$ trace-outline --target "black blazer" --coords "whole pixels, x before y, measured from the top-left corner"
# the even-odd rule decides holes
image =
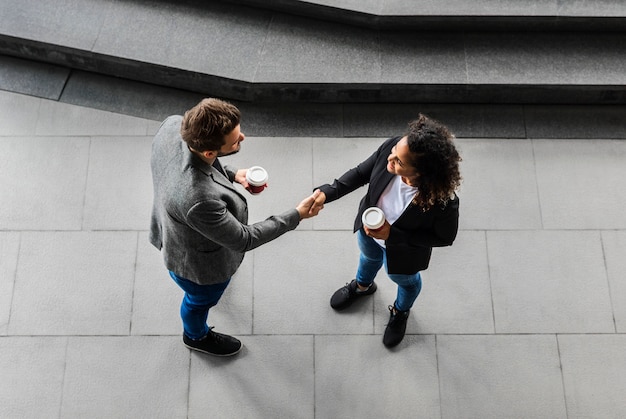
[[[422,211],[419,207],[411,203],[399,218],[391,226],[390,237],[385,241],[387,252],[387,266],[389,274],[412,274],[424,270],[428,267],[433,247],[451,246],[456,237],[458,229],[459,207],[459,199],[456,194],[446,204],[436,205],[426,212]],[[395,176],[387,171],[387,159],[393,147],[403,137],[395,137],[386,141],[367,159],[335,180],[332,185],[326,184],[318,188],[326,194],[326,202],[331,202],[369,183],[368,191],[361,201],[354,225],[355,232],[363,227],[361,219],[362,214],[367,207],[375,206],[385,188]]]

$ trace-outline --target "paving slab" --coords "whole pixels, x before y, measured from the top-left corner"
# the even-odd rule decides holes
[[[354,278],[358,261],[358,249],[350,231],[294,231],[255,250],[254,271],[254,334],[373,334],[372,301],[365,301],[361,304],[356,304],[349,310],[338,312],[332,310],[329,304],[330,296],[338,289]],[[280,261],[280,270],[276,269],[277,261]]]
[[[559,359],[559,349],[555,335],[514,335],[480,336],[445,335],[437,337],[437,350],[441,388],[441,418],[471,417],[476,418],[521,417],[544,418],[567,418],[569,413],[566,409]]]
[[[626,189],[626,143],[621,141],[601,140],[587,140],[568,142],[561,140],[548,141],[533,140],[533,146],[537,175],[537,185],[540,197],[543,226],[547,229],[626,229],[626,220],[621,209],[626,205],[626,195],[618,192]],[[581,196],[580,191],[585,191],[585,197]]]
[[[191,354],[191,367],[189,387],[189,418],[206,418],[207,416],[259,418],[316,418],[314,403],[315,385],[314,336],[251,336],[243,339],[244,347],[236,359],[211,357],[195,353]],[[285,306],[277,309],[284,312]]]
[[[99,418],[124,417],[180,418],[187,418],[187,395],[189,383],[189,353],[175,337],[152,336],[132,337],[73,337],[69,339],[63,385],[63,401],[59,417],[88,417]]]
[[[0,416],[7,418],[42,418],[59,417],[61,406],[63,389],[66,353],[69,339],[65,337],[13,337],[0,337],[0,369],[2,376],[0,383]]]
[[[163,261],[162,255],[148,240],[148,232],[140,232],[138,236],[137,251],[137,258],[135,266],[135,276],[132,301],[131,335],[178,335],[182,341],[182,322],[180,318],[180,306],[184,293],[170,278]]]
[[[385,139],[357,138],[333,139],[318,138],[313,143],[313,183],[315,188],[324,184],[332,184],[334,180],[369,157],[378,149]],[[312,220],[315,230],[347,230],[352,232],[359,203],[366,192],[366,188],[361,188],[340,199],[327,204],[319,215]]]
[[[625,335],[559,335],[558,340],[561,359],[568,415],[572,417],[617,418],[626,416],[626,405],[623,395],[626,390],[626,380],[623,373],[626,369]]]
[[[152,205],[153,189],[150,168],[150,154],[152,137],[139,136],[135,137],[95,137],[91,139],[89,151],[89,164],[84,205],[83,230],[148,230]]]
[[[0,194],[5,202],[12,204],[0,206],[0,230],[79,230],[81,226],[88,160],[89,140],[84,137],[0,137],[0,145],[1,155],[5,156],[0,167],[0,177],[6,180],[0,184]]]
[[[488,231],[487,236],[490,274],[495,318],[496,333],[615,333],[615,328],[600,233],[596,231]]]
[[[130,323],[134,268],[137,244],[137,233],[133,232],[23,232],[12,305],[12,311],[8,331],[10,335],[128,335],[130,328]]]
[[[161,253],[148,242],[148,232],[140,232],[139,237],[133,296],[133,306],[131,335],[171,335],[178,336],[182,341],[182,323],[180,317],[180,306],[184,293],[171,279],[164,265]],[[217,331],[224,333],[236,335],[252,335],[254,267],[254,252],[249,252],[225,292],[219,304],[211,310],[208,321],[211,326],[215,326]]]
[[[67,104],[61,104],[51,101],[42,101],[39,110],[35,133],[40,136],[121,136],[154,134],[151,130],[152,125],[147,120],[114,113],[98,111],[88,108]],[[84,120],[89,120],[91,124],[85,124]]]
[[[275,138],[253,137],[245,139],[241,146],[241,151],[234,155],[221,158],[222,164],[231,166],[239,169],[260,166],[265,168],[269,172],[268,186],[261,194],[253,195],[238,185],[239,190],[248,201],[249,223],[261,221],[273,215],[280,214],[295,207],[313,192],[312,175],[312,138]],[[298,229],[311,229],[312,220],[302,220]]]
[[[488,230],[509,229],[538,229],[542,227],[541,208],[537,186],[532,144],[530,140],[510,140],[478,139],[466,140],[462,139],[457,141],[459,151],[462,158],[461,171],[463,178],[459,193],[461,206],[460,217],[460,229],[484,229]]]
[[[394,350],[387,350],[380,341],[380,336],[334,336],[315,336],[316,404],[316,418],[352,418],[356,417],[371,418],[389,417],[400,418],[424,418],[441,417],[436,344],[435,337],[431,335],[421,336],[409,336]]]
[[[484,232],[461,230],[452,247],[434,248],[429,268],[422,272],[422,290],[412,309],[407,326],[407,334],[495,334],[491,287],[488,269],[486,238]],[[383,269],[379,276],[379,289],[374,296],[375,312],[375,333],[382,334],[389,319],[388,306],[394,303],[398,288],[386,275]]]
[[[623,302],[626,301],[626,284],[623,279],[623,275],[626,270],[626,261],[624,257],[626,253],[626,232],[622,230],[618,231],[602,231],[602,241],[605,257],[612,303],[617,333],[626,333],[626,306]]]
[[[20,233],[16,232],[0,232],[0,336],[7,334],[8,325],[10,316],[15,278],[17,267],[18,256],[20,243]]]
[[[3,116],[2,126],[0,128],[0,136],[18,136],[31,135],[35,134],[36,123],[39,113],[39,107],[42,100],[28,96],[10,92],[0,91],[0,111]]]
[[[0,55],[0,89],[50,99],[57,100],[60,96],[70,73],[69,69],[63,67],[32,62],[32,61]]]

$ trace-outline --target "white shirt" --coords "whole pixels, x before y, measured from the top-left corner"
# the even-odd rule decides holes
[[[377,205],[383,212],[387,221],[392,224],[398,219],[409,205],[418,191],[418,188],[408,185],[402,181],[401,176],[396,176],[387,186],[381,195],[377,203]],[[374,240],[383,247],[385,247],[384,240],[378,239]]]

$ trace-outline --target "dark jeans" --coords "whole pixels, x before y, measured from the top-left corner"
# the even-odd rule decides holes
[[[357,282],[361,285],[366,286],[372,283],[377,273],[384,264],[387,271],[386,249],[382,247],[372,238],[366,235],[362,230],[358,230],[357,235],[358,244],[361,252],[356,277]],[[417,298],[421,290],[422,285],[421,274],[418,272],[414,274],[388,274],[389,278],[398,285],[397,294],[395,305],[396,309],[403,311],[409,310]]]
[[[207,323],[209,309],[217,304],[230,281],[230,279],[222,283],[210,285],[199,285],[187,279],[177,276],[174,272],[168,271],[171,277],[185,293],[180,310],[185,335],[192,339],[200,339],[204,337],[208,334],[209,330]]]

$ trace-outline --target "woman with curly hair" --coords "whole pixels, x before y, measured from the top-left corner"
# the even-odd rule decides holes
[[[460,185],[461,178],[459,168],[460,157],[453,142],[454,137],[444,125],[420,113],[417,120],[411,122],[406,135],[388,139],[367,159],[331,183],[320,186],[321,192],[316,201],[317,206],[336,200],[364,185],[369,184],[367,192],[360,204],[354,226],[360,251],[359,263],[355,279],[338,290],[331,297],[330,304],[333,309],[340,310],[347,308],[357,299],[374,293],[377,287],[373,279],[384,264],[390,279],[397,284],[397,295],[394,304],[389,306],[390,318],[383,336],[383,344],[389,348],[397,345],[403,340],[410,311],[421,290],[422,283],[420,273],[428,267],[433,247],[450,246],[455,239],[458,231],[459,199],[455,192]],[[365,227],[361,219],[364,211],[370,207],[381,208],[385,216],[385,225],[375,230]]]

